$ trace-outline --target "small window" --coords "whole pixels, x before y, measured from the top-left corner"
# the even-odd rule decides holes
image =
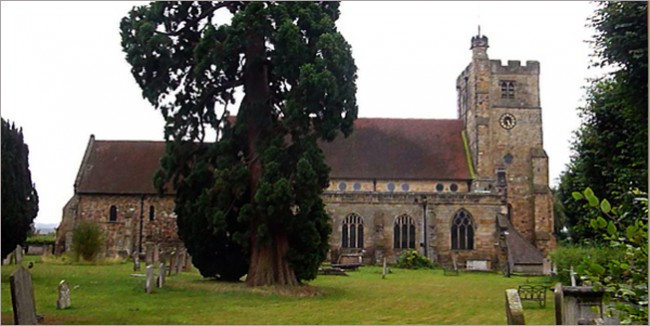
[[[149,221],[154,221],[155,215],[155,209],[153,205],[152,204],[149,208]]]
[[[507,99],[511,99],[515,98],[515,81],[505,80],[501,81],[500,80],[501,98]]]
[[[439,182],[436,186],[436,191],[441,192],[444,190],[444,185],[440,183]]]
[[[357,191],[361,190],[361,186],[360,182],[356,182],[353,184],[353,188],[356,192]]]
[[[405,183],[401,184],[401,187],[403,191],[408,192],[410,188],[409,184],[408,183]]]
[[[458,190],[458,185],[454,183],[450,185],[450,191],[455,192],[459,191]]]
[[[347,184],[344,182],[340,182],[338,187],[340,191],[345,191],[347,187]]]
[[[109,222],[116,222],[117,220],[117,209],[115,205],[111,205],[109,211]]]
[[[387,185],[387,187],[388,191],[393,192],[395,189],[395,184],[393,182],[389,182]]]
[[[513,156],[509,153],[504,156],[504,162],[508,164],[511,164],[513,160]]]

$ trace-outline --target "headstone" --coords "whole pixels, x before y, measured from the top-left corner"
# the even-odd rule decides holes
[[[14,324],[29,324],[33,325],[37,324],[37,320],[35,308],[35,303],[33,291],[31,275],[21,264],[10,276],[10,283],[14,320]]]
[[[564,287],[559,283],[555,287],[555,307],[556,325],[563,325],[592,324],[603,318],[603,290],[597,291],[592,287],[586,286]],[[618,322],[607,320],[608,324],[616,323]]]
[[[180,270],[180,267],[182,263],[181,256],[181,250],[179,250],[177,249],[175,254],[174,257],[174,263],[173,267],[174,271],[174,274],[178,274]]]
[[[153,247],[153,263],[159,262],[159,246],[156,242]]]
[[[505,305],[507,321],[507,325],[525,325],[525,322],[523,308],[520,298],[516,289],[507,289],[505,293]]]
[[[2,265],[10,265],[13,257],[13,253],[9,253],[7,257],[6,258],[2,260]]]
[[[140,270],[140,266],[139,255],[136,253],[135,252],[133,256],[134,262],[133,269],[134,271],[138,271]]]
[[[166,268],[164,263],[160,263],[159,268],[159,274],[157,278],[157,286],[158,288],[162,288],[164,284],[165,280],[165,276]]]
[[[58,292],[57,309],[66,309],[70,307],[70,290],[68,284],[65,280],[62,280],[59,284],[58,288]]]
[[[169,275],[170,277],[174,268],[175,261],[175,257],[174,252],[170,252],[168,256],[169,262],[167,269],[166,269],[168,277]]]
[[[145,264],[149,265],[152,264],[153,264],[153,246],[151,243],[147,243],[145,249]]]
[[[153,273],[154,269],[153,265],[149,265],[147,266],[146,267],[146,273],[145,288],[145,292],[147,293],[151,293],[153,289]]]
[[[16,264],[20,264],[23,258],[23,249],[21,245],[20,244],[16,246],[15,253],[15,260]]]
[[[387,273],[387,262],[385,257],[383,257],[383,264],[382,279],[384,279]]]
[[[544,258],[543,261],[543,275],[547,276],[552,275],[552,263],[550,259],[546,258]]]

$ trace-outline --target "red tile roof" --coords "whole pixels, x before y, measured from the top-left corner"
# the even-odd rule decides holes
[[[332,167],[330,178],[374,179],[382,179],[467,180],[471,179],[461,135],[463,125],[461,120],[390,119],[368,118],[356,119],[354,132],[346,139],[341,136],[331,143],[321,143],[328,164]],[[165,142],[147,141],[95,141],[91,139],[75,185],[77,193],[114,194],[156,194],[152,179],[159,166],[160,159],[165,153]]]
[[[360,118],[355,121],[355,128],[349,138],[338,137],[334,142],[321,144],[327,162],[332,168],[329,178],[376,179],[465,180],[471,179],[461,134],[463,129],[462,120],[404,119]]]

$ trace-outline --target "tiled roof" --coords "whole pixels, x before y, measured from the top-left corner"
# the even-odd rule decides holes
[[[153,141],[95,141],[91,139],[87,152],[80,168],[76,189],[76,193],[115,194],[157,194],[153,182],[153,177],[160,165],[160,161],[165,151],[165,143]]]
[[[321,144],[327,162],[332,168],[329,178],[376,179],[410,179],[467,180],[471,179],[461,134],[463,129],[462,120],[404,119],[360,118],[355,121],[354,131],[347,139],[340,136],[333,142]]]
[[[332,167],[330,178],[379,179],[432,179],[469,180],[470,176],[461,135],[463,127],[461,120],[388,119],[368,118],[356,119],[354,132],[347,139],[340,136],[332,143],[321,143],[328,164]],[[77,193],[114,194],[156,194],[152,179],[159,166],[160,159],[165,153],[165,142],[147,141],[115,141],[95,140],[92,136],[90,141],[75,184]]]

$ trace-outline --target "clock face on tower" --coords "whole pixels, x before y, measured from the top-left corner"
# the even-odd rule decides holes
[[[516,123],[516,119],[513,114],[508,113],[506,113],[500,116],[499,122],[501,127],[507,130],[509,130],[515,127]]]

